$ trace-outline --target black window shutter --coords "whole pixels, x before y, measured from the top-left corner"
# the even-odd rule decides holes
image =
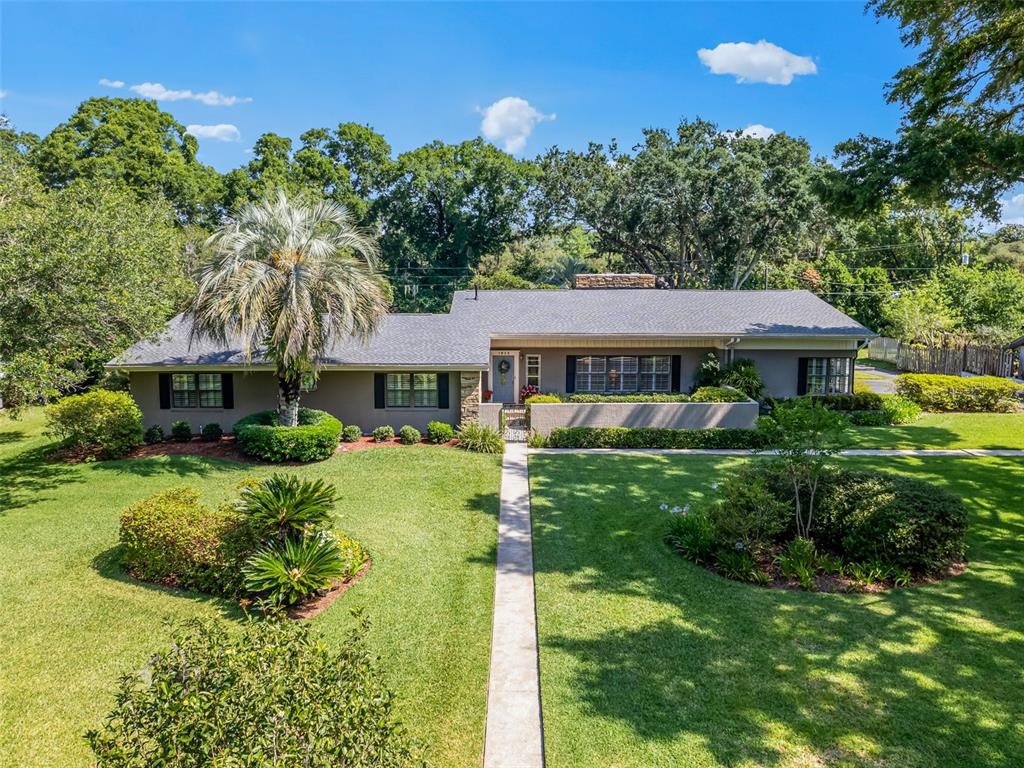
[[[233,377],[233,373],[221,373],[222,395],[222,405],[224,409],[234,409]]]
[[[448,409],[450,405],[450,377],[449,373],[437,373],[438,402],[438,409]]]
[[[576,365],[577,360],[575,356],[570,355],[566,357],[566,371],[565,394],[570,394],[575,392],[575,387]]]
[[[798,359],[798,372],[797,393],[798,397],[807,394],[807,378],[808,362],[809,358],[802,357]]]
[[[381,409],[385,408],[386,399],[385,394],[386,378],[386,374],[382,373],[374,373],[374,409]]]
[[[167,373],[159,373],[159,405],[160,409],[170,409],[171,405],[171,374]]]
[[[681,355],[673,355],[671,359],[671,392],[681,392]]]

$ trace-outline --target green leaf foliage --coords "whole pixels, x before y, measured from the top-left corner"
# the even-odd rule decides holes
[[[1024,387],[1008,379],[989,376],[964,377],[935,374],[908,374],[896,376],[896,385],[898,393],[927,411],[1000,412],[1015,410],[1024,394]]]
[[[457,447],[469,451],[481,453],[495,454],[500,453],[504,450],[505,444],[500,432],[492,427],[483,425],[478,422],[471,421],[462,423],[455,432],[458,440]]]
[[[49,431],[70,445],[84,447],[99,447],[106,458],[116,458],[124,456],[135,446],[142,442],[142,414],[134,400],[128,393],[98,389],[83,394],[67,396],[47,407],[45,412]]]
[[[436,444],[441,444],[446,443],[454,439],[455,431],[452,425],[444,422],[436,421],[430,421],[427,425],[427,438],[429,442]]]
[[[548,448],[663,448],[718,448],[751,449],[764,448],[767,443],[767,435],[760,430],[742,429],[686,429],[614,427],[600,428],[576,427],[558,427],[551,430],[547,440]]]
[[[258,551],[249,557],[243,569],[246,590],[250,593],[264,595],[275,605],[292,605],[306,599],[331,586],[334,580],[352,575],[352,563],[348,562],[333,538],[319,536],[297,537],[292,536]]]
[[[241,490],[238,508],[253,531],[263,539],[274,537],[283,539],[290,535],[327,527],[337,498],[336,488],[320,479],[300,479],[297,475],[276,473],[257,484],[245,487]]]
[[[306,462],[323,460],[330,457],[338,446],[342,429],[341,422],[326,412],[312,409],[298,408],[298,425],[293,427],[278,426],[278,411],[266,411],[252,414],[237,422],[233,428],[239,447],[245,453],[271,462],[295,461]]]

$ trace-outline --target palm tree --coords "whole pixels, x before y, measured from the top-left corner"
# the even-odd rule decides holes
[[[234,218],[206,241],[206,257],[198,272],[198,292],[190,308],[193,319],[192,337],[206,336],[224,344],[240,338],[246,358],[251,360],[254,351],[259,351],[274,361],[279,389],[278,423],[283,426],[296,426],[301,386],[305,377],[317,377],[323,356],[332,341],[353,336],[366,340],[373,333],[389,309],[391,294],[387,281],[374,270],[378,252],[375,237],[355,227],[346,208],[330,201],[308,203],[279,191],[274,199],[243,205]]]

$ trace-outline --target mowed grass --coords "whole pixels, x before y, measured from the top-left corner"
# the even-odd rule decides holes
[[[988,449],[1024,449],[1024,413],[924,413],[913,424],[881,427],[859,427],[851,430],[854,448],[920,448],[943,449],[977,448]]]
[[[0,766],[87,766],[92,761],[82,733],[100,725],[112,705],[119,675],[141,668],[150,654],[169,642],[163,621],[206,615],[236,622],[241,616],[234,603],[135,583],[121,572],[115,550],[119,513],[129,503],[155,491],[183,483],[196,484],[211,504],[231,497],[243,476],[268,474],[275,469],[192,457],[170,457],[69,466],[42,460],[49,441],[41,435],[41,415],[34,410],[21,422],[0,422]],[[373,623],[370,640],[386,678],[396,691],[398,711],[413,734],[425,744],[431,765],[459,767],[481,763],[492,607],[500,459],[444,448],[418,447],[370,450],[287,471],[331,480],[340,490],[338,527],[362,541],[374,558],[369,575],[314,621],[329,640],[342,642],[353,621],[351,609],[363,608]]]
[[[1022,501],[1023,458],[873,458],[842,461],[925,477],[963,496],[970,512],[969,567],[964,574],[935,584],[879,594],[815,594],[758,588],[723,579],[675,555],[661,542],[667,514],[658,505],[695,503],[744,459],[702,456],[540,454],[530,460],[543,711],[547,767],[776,766],[783,768],[831,766],[967,767],[1024,765],[1024,512]]]

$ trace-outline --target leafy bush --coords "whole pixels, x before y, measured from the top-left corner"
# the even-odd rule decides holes
[[[692,398],[684,393],[639,393],[617,394],[579,393],[575,393],[567,397],[565,402],[578,403],[670,403],[687,402]]]
[[[922,480],[868,471],[845,471],[833,470],[822,477],[818,504],[819,527],[815,537],[826,548],[839,553],[848,561],[866,562],[875,559],[918,573],[931,574],[938,573],[963,556],[967,517],[963,502],[950,492]]]
[[[531,448],[542,448],[547,447],[547,439],[541,434],[535,430],[532,430],[527,437],[527,445]]]
[[[524,384],[521,388],[519,394],[519,402],[525,403],[529,398],[540,394],[540,389],[536,385],[528,384]]]
[[[123,456],[142,441],[142,415],[135,401],[127,393],[97,389],[83,394],[67,396],[55,403],[46,407],[45,412],[49,433],[56,436],[72,446],[85,447],[99,447],[104,456],[114,458]]]
[[[813,578],[818,568],[817,563],[817,555],[814,542],[808,539],[797,537],[790,541],[783,552],[775,558],[784,576],[799,581],[802,587],[809,590],[813,588]]]
[[[736,359],[722,370],[717,383],[720,387],[731,387],[741,391],[749,398],[757,400],[761,397],[765,385],[757,370],[756,365],[751,359]]]
[[[768,438],[762,430],[740,429],[683,429],[608,427],[604,428],[573,427],[560,427],[552,429],[546,441],[550,448],[607,448],[630,449],[656,448],[661,449],[756,449],[766,447]]]
[[[1008,379],[989,376],[965,377],[931,374],[902,374],[896,377],[897,393],[920,405],[926,411],[1000,412],[1012,410],[1017,406],[1024,388]]]
[[[177,420],[172,422],[171,427],[171,435],[174,440],[180,442],[189,442],[192,438],[192,431],[190,423],[185,420]]]
[[[358,425],[352,424],[347,424],[343,430],[343,440],[346,442],[357,442],[362,436],[362,430]]]
[[[247,523],[261,539],[265,540],[269,537],[283,538],[292,533],[301,534],[327,526],[331,518],[331,512],[337,499],[335,487],[321,480],[300,479],[297,475],[274,474],[269,478],[241,489],[238,509],[245,516]]]
[[[721,371],[721,364],[717,352],[707,352],[703,357],[694,375],[694,389],[718,385],[720,381]]]
[[[455,431],[452,425],[444,422],[436,421],[430,421],[427,425],[427,438],[429,442],[436,444],[444,444],[454,439]]]
[[[846,413],[847,419],[852,426],[867,426],[871,427],[878,426],[886,426],[890,424],[889,417],[885,411],[880,410],[876,411],[850,411]]]
[[[732,549],[734,550],[719,550],[716,555],[716,566],[724,575],[731,579],[762,584],[767,583],[770,579],[769,575],[759,568],[751,554],[747,551]]]
[[[160,443],[164,441],[165,437],[164,431],[160,425],[154,425],[145,430],[143,436],[143,440],[145,443],[150,445]]]
[[[699,564],[708,564],[712,562],[717,549],[714,529],[706,512],[700,509],[672,515],[664,538],[667,544],[688,559]]]
[[[715,402],[719,403],[740,402],[744,402],[748,400],[747,395],[743,392],[736,389],[732,389],[723,387],[702,387],[694,391],[690,398],[694,402]]]
[[[331,586],[333,580],[344,578],[351,568],[337,544],[332,538],[316,536],[299,538],[290,537],[258,551],[248,558],[243,569],[246,590],[251,593],[263,594],[273,605],[292,605],[306,599]]]
[[[200,435],[204,441],[213,442],[219,441],[223,435],[223,431],[219,423],[212,422],[202,425],[200,431]]]
[[[144,580],[176,584],[184,587],[216,593],[222,570],[229,564],[221,545],[225,537],[240,525],[239,517],[228,508],[212,510],[202,504],[197,488],[185,486],[164,491],[132,504],[122,513],[120,521],[120,539],[123,549],[123,561],[135,576]]]
[[[908,424],[913,422],[920,416],[921,408],[917,403],[899,395],[883,395],[882,408],[887,418],[888,423],[894,425]]]
[[[744,468],[729,476],[721,486],[719,499],[709,510],[709,520],[717,544],[722,548],[739,548],[757,557],[762,556],[788,526],[793,516],[792,507],[773,493],[763,472],[750,468]]]
[[[492,427],[473,421],[462,423],[456,432],[458,440],[458,447],[469,451],[492,454],[501,453],[504,449],[504,441],[500,433]]]
[[[102,728],[86,734],[99,768],[191,768],[216,765],[261,768],[298,765],[343,765],[349,768],[402,768],[423,765],[412,751],[409,738],[394,716],[392,695],[385,686],[365,641],[367,626],[363,619],[342,643],[325,643],[311,624],[276,620],[246,621],[240,629],[194,620],[175,632],[171,647],[150,657],[144,673],[123,676],[115,705]]]
[[[376,442],[386,442],[392,439],[395,435],[394,429],[389,425],[383,425],[374,429],[372,434]]]
[[[877,411],[882,409],[883,405],[882,395],[872,392],[855,392],[851,394],[810,395],[806,397],[816,403],[837,411]]]
[[[422,435],[418,429],[410,425],[405,425],[400,428],[399,433],[400,440],[403,444],[410,445],[419,443],[422,439]]]
[[[282,427],[277,424],[277,412],[272,410],[254,413],[235,423],[233,430],[240,448],[245,454],[273,462],[292,461],[306,462],[327,459],[333,454],[339,442],[342,428],[341,422],[324,411],[304,408],[298,408],[298,427]]]

